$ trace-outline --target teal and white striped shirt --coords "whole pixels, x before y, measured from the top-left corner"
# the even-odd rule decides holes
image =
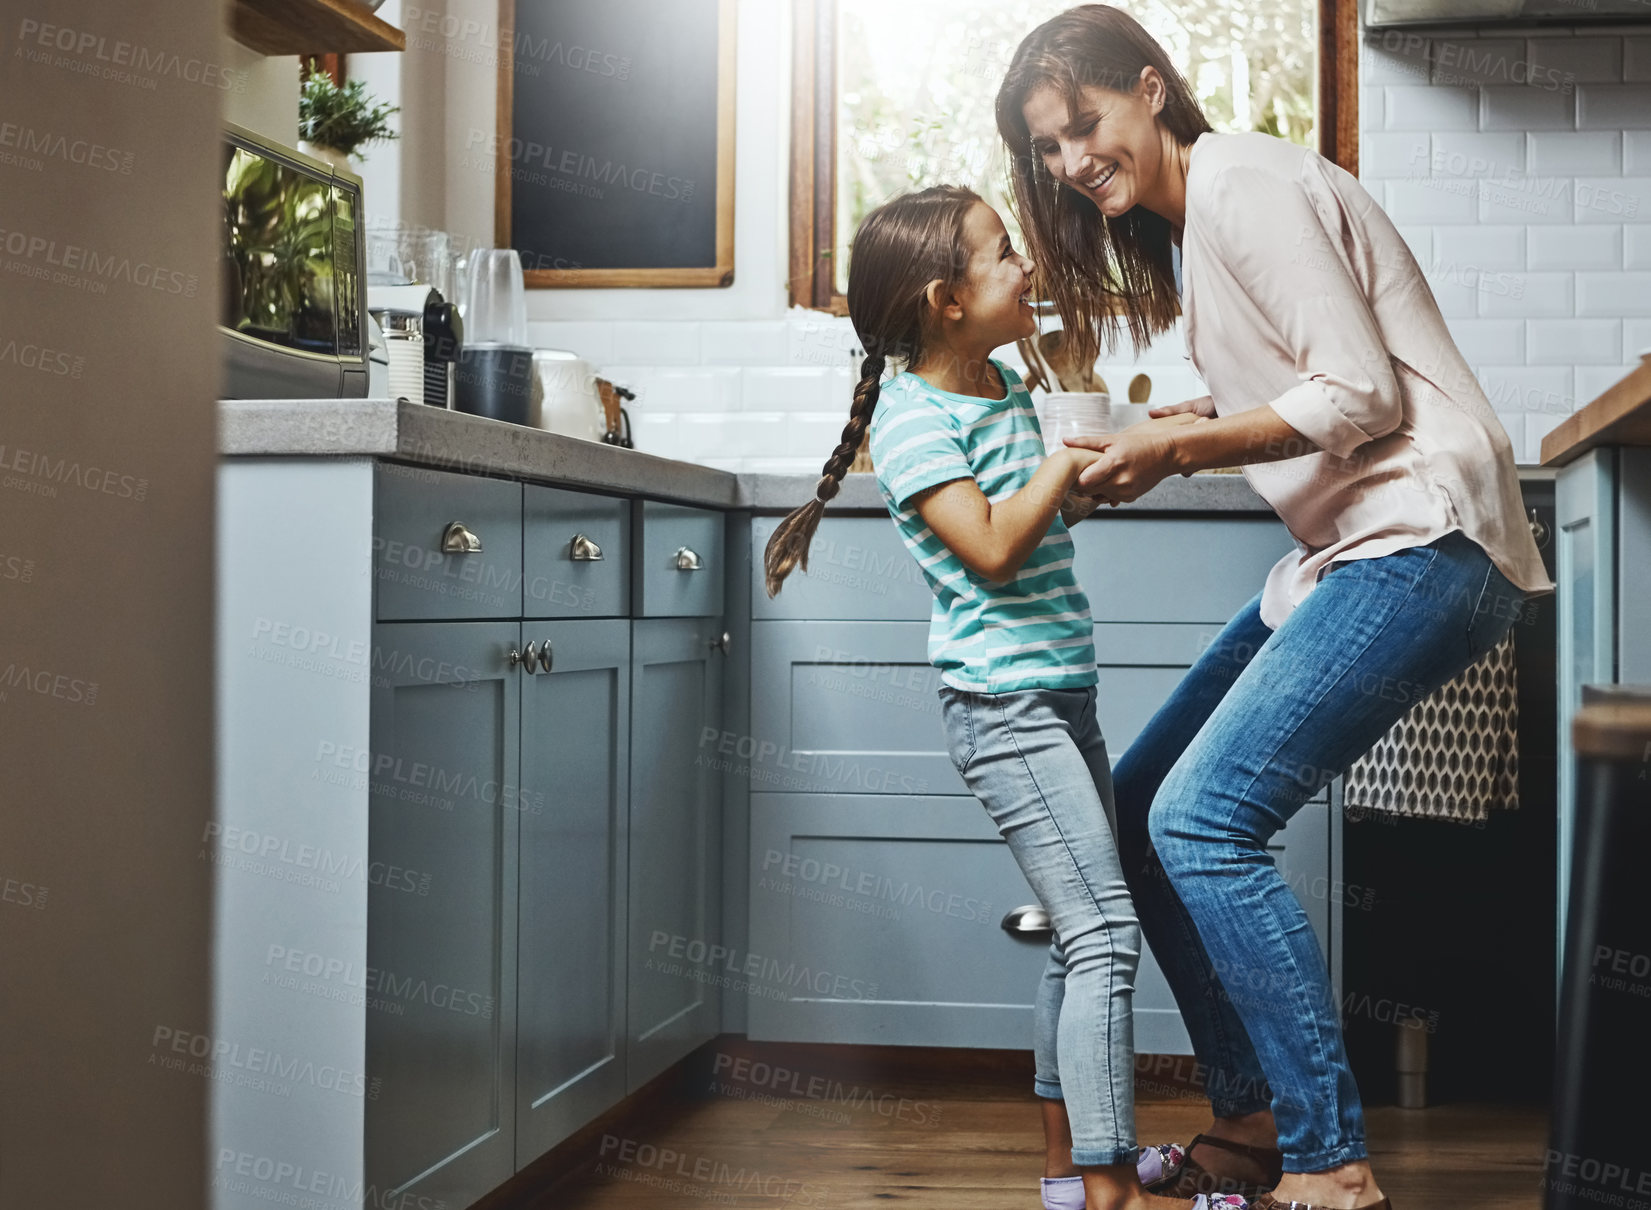
[[[870,447],[880,491],[901,535],[934,593],[927,655],[945,683],[965,691],[994,693],[1036,688],[1082,688],[1097,683],[1090,604],[1073,576],[1073,543],[1066,524],[1058,517],[1012,581],[998,585],[970,571],[925,524],[909,501],[922,490],[960,478],[973,478],[989,501],[998,503],[1026,485],[1046,455],[1031,397],[1014,370],[994,360],[1008,389],[1004,399],[992,400],[942,391],[907,371],[883,385],[870,426]]]

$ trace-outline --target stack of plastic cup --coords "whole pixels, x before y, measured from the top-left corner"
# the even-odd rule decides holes
[[[1063,447],[1065,438],[1079,436],[1098,436],[1113,432],[1109,395],[1104,392],[1072,393],[1049,393],[1041,399],[1034,398],[1046,452],[1051,454]]]

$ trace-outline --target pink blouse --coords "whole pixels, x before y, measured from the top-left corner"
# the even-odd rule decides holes
[[[1312,443],[1299,457],[1243,467],[1251,486],[1282,518],[1299,547],[1270,570],[1260,615],[1274,629],[1307,594],[1331,561],[1379,557],[1460,531],[1480,545],[1512,584],[1535,596],[1552,590],[1526,519],[1510,440],[1449,331],[1418,265],[1392,223],[1355,177],[1310,149],[1261,133],[1204,133],[1194,144],[1188,166],[1185,225],[1182,236],[1182,305],[1189,356],[1212,393],[1199,402],[1206,415],[1227,415],[1268,404]]]

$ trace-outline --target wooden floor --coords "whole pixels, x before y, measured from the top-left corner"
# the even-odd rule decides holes
[[[738,1080],[726,1055],[723,1072],[697,1073],[671,1097],[656,1097],[645,1119],[616,1125],[593,1142],[595,1153],[580,1171],[520,1205],[537,1210],[642,1210],[719,1205],[746,1208],[786,1206],[858,1210],[898,1203],[917,1210],[1041,1210],[1042,1137],[1037,1104],[1019,1074],[973,1072],[950,1080],[943,1071],[867,1079],[863,1071],[839,1077],[817,1062],[791,1077],[753,1066]],[[1452,1105],[1413,1112],[1380,1106],[1367,1111],[1372,1163],[1396,1210],[1541,1210],[1540,1179],[1548,1125],[1542,1109]],[[1142,1140],[1186,1140],[1207,1122],[1207,1103],[1177,1098],[1142,1101],[1137,1110]]]

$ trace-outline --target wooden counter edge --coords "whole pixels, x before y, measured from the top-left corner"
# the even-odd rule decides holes
[[[1543,438],[1541,445],[1541,465],[1561,465],[1600,445],[1611,444],[1651,445],[1651,389],[1651,362],[1642,361],[1637,367],[1591,402],[1567,418]]]

